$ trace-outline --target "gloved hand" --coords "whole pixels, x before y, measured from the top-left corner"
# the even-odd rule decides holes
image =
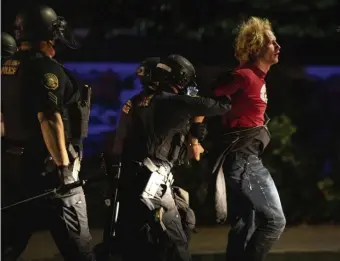
[[[72,173],[71,165],[67,165],[69,166],[58,166],[58,174],[61,181],[63,185],[71,184],[75,182],[77,182],[76,181],[73,176]]]
[[[202,123],[192,123],[191,125],[190,132],[191,136],[198,139],[200,142],[204,140],[208,133],[206,124]]]

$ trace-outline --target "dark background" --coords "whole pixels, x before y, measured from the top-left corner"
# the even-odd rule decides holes
[[[340,50],[340,11],[339,2],[335,0],[311,1],[296,0],[254,1],[230,0],[181,0],[143,0],[99,1],[59,0],[57,1],[31,1],[45,3],[54,8],[58,15],[64,16],[73,27],[82,44],[82,48],[76,51],[65,51],[58,54],[57,58],[62,62],[84,83],[90,84],[93,88],[93,104],[90,125],[90,134],[86,141],[85,159],[82,171],[84,176],[97,174],[99,153],[109,146],[122,103],[140,90],[140,86],[134,74],[135,69],[140,61],[149,56],[163,56],[172,53],[177,53],[187,57],[196,65],[199,83],[203,92],[209,88],[209,84],[218,73],[237,65],[233,55],[234,30],[241,20],[253,16],[267,17],[271,20],[281,49],[280,63],[272,68],[267,77],[268,105],[268,113],[271,118],[272,141],[263,157],[279,189],[289,225],[301,223],[332,223],[340,221]],[[199,224],[208,222],[204,214],[203,196],[205,191],[204,182],[207,171],[208,154],[199,164],[195,162],[176,170],[177,181],[191,192],[191,203],[197,212]],[[101,195],[102,186],[87,188],[90,220],[93,225],[101,225],[104,208]],[[30,1],[6,1],[2,1],[2,31],[12,33],[14,17],[19,8]],[[205,144],[207,149],[211,149],[208,139]]]

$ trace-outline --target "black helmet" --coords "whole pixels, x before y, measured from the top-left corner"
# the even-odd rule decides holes
[[[188,85],[196,86],[196,81],[195,83],[196,78],[195,69],[189,60],[180,55],[172,54],[162,61],[157,65],[157,78],[161,85],[168,85],[176,88],[180,91],[184,90]]]
[[[151,83],[152,85],[152,76],[155,70],[157,65],[160,61],[160,58],[158,57],[150,57],[141,62],[140,66],[136,69],[136,74],[140,79],[141,82],[143,86],[144,87],[148,88]]]
[[[15,39],[9,34],[5,32],[2,32],[1,35],[1,56],[4,57],[10,56],[14,54],[17,50],[17,45]]]
[[[75,40],[70,30],[67,26],[66,20],[62,17],[58,16],[53,9],[47,6],[42,6],[30,5],[17,15],[15,23],[15,36],[17,41],[37,41],[58,40],[65,44],[70,48],[75,49],[79,47],[78,43]]]

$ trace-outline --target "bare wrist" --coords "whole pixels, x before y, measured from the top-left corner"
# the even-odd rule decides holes
[[[56,162],[57,167],[66,167],[70,164],[69,163],[57,162]]]

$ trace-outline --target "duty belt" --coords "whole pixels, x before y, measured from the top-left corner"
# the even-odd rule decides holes
[[[157,167],[150,158],[147,158],[143,160],[143,165],[149,169],[151,173],[150,177],[146,186],[142,194],[143,199],[144,198],[154,198],[158,190],[162,184],[169,186],[172,185],[173,181],[174,181],[172,173],[169,171],[171,171],[170,167],[164,166]]]

